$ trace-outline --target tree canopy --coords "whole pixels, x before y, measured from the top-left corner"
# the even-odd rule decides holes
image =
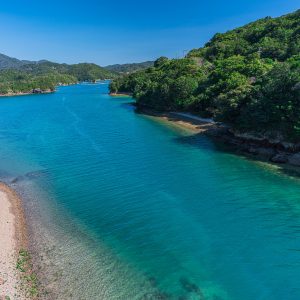
[[[160,110],[175,110],[190,111],[201,115],[213,117],[217,120],[222,121],[241,131],[248,131],[264,133],[285,139],[300,140],[300,10],[293,13],[277,18],[268,17],[222,34],[216,34],[204,47],[190,51],[184,59],[168,59],[163,57],[156,60],[153,67],[125,76],[118,77],[111,83],[110,88],[112,92],[128,92],[132,93],[138,105]]]
[[[61,84],[69,84],[76,83],[79,81],[94,81],[97,79],[105,79],[115,77],[115,73],[107,70],[95,64],[85,63],[76,64],[72,65],[55,63],[47,61],[32,62],[22,61],[4,56],[5,60],[1,62],[3,67],[5,61],[5,67],[0,70],[0,94],[21,93],[30,92],[35,89],[40,89],[41,91],[50,90],[54,90],[56,85]]]

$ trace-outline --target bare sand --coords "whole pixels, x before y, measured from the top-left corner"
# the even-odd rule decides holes
[[[191,114],[183,113],[172,112],[164,113],[160,113],[147,110],[141,112],[146,114],[145,115],[162,120],[169,122],[173,125],[182,128],[189,130],[195,133],[203,133],[209,130],[217,127],[216,123],[213,121],[214,120],[201,118]]]
[[[132,97],[132,94],[130,93],[110,93],[109,95],[113,97]]]
[[[19,250],[27,247],[26,230],[23,212],[20,199],[16,192],[3,183],[0,183],[0,300],[13,299],[27,299],[21,288],[21,284],[20,275],[16,267]]]

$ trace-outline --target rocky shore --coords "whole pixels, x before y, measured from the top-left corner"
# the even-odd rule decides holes
[[[12,92],[4,94],[0,94],[0,97],[4,97],[17,96],[32,95],[37,94],[46,94],[55,92],[55,90],[50,90],[52,89],[44,90],[36,89],[31,91],[25,92]]]
[[[253,134],[237,132],[228,126],[208,119],[204,119],[191,114],[176,112],[159,112],[146,108],[137,108],[137,112],[150,116],[166,120],[174,124],[185,128],[191,130],[196,133],[204,134],[215,140],[227,145],[231,146],[232,149],[240,153],[248,156],[280,165],[286,165],[294,167],[300,173],[300,143],[295,143],[287,142],[277,139],[271,139],[264,136],[258,136]]]
[[[220,125],[205,132],[205,134],[209,136],[219,140],[227,144],[234,146],[236,149],[249,154],[253,156],[256,156],[261,159],[267,160],[273,163],[280,164],[288,164],[295,167],[300,167],[300,143],[292,143],[274,139],[272,139],[262,136],[257,136],[252,134],[246,133],[242,133],[235,131],[228,127]]]

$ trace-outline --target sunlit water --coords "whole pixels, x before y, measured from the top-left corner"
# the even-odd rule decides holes
[[[0,156],[2,179],[18,189],[24,199],[36,269],[43,286],[42,296],[51,299],[177,299],[296,300],[300,299],[300,180],[280,173],[273,169],[220,150],[208,139],[135,113],[127,98],[110,97],[107,93],[107,84],[88,85],[88,84],[60,88],[55,94],[0,98]]]

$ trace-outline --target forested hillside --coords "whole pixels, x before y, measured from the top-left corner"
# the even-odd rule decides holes
[[[21,60],[14,58],[8,56],[0,53],[0,70],[11,69],[15,69],[20,67],[24,65],[29,63],[33,63],[34,62],[23,60]]]
[[[37,75],[52,73],[66,74],[74,76],[78,81],[92,81],[98,79],[105,79],[112,78],[115,74],[95,64],[91,63],[82,63],[70,65],[66,64],[61,64],[45,61],[41,63],[26,64],[19,68],[22,71],[28,72]]]
[[[113,72],[122,73],[130,73],[145,69],[153,66],[154,65],[154,61],[147,61],[145,62],[137,63],[119,64],[111,65],[104,67],[106,69]]]
[[[5,70],[0,72],[0,94],[3,95],[9,94],[28,93],[32,92],[34,90],[40,90],[41,92],[50,90],[53,91],[55,90],[55,86],[59,84],[72,84],[77,82],[77,78],[73,76],[68,74],[50,73],[38,75],[22,71],[16,70]]]
[[[109,71],[95,64],[89,63],[83,63],[71,65],[55,63],[46,60],[35,62],[27,61],[23,61],[0,54],[0,94],[28,93],[35,89],[40,89],[41,91],[50,90],[54,90],[56,85],[61,84],[71,84],[80,81],[93,81],[97,79],[107,79],[116,76],[114,72]]]
[[[110,86],[111,92],[131,92],[135,98],[138,106],[144,106],[160,110],[176,110],[191,111],[207,116],[211,116],[230,125],[234,128],[243,131],[257,132],[284,139],[295,140],[300,140],[300,10],[293,13],[277,18],[268,17],[222,34],[216,34],[204,47],[190,51],[185,59],[174,59],[160,58],[154,63],[154,67],[125,76],[120,77],[113,81]]]

